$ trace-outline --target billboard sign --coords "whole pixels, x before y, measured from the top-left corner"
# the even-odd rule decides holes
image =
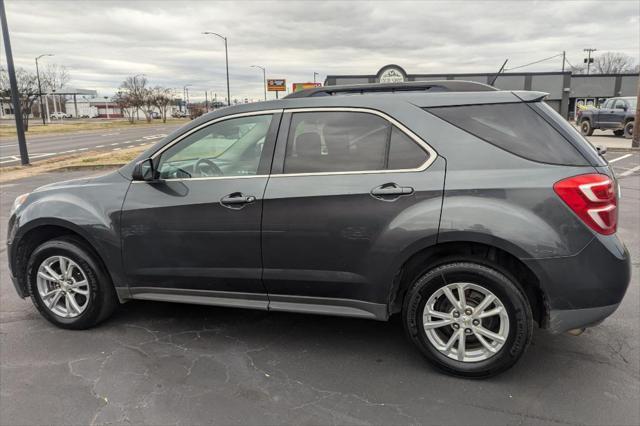
[[[309,89],[322,86],[321,83],[309,82],[305,82],[307,83],[293,83],[292,86],[292,92],[297,92],[302,90]]]
[[[271,92],[281,92],[286,91],[286,80],[284,79],[268,79],[267,82],[267,90]]]

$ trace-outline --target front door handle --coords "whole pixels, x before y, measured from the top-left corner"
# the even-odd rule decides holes
[[[387,183],[372,189],[370,193],[375,198],[387,201],[391,201],[396,199],[401,196],[413,194],[414,190],[412,187],[404,186],[399,186],[394,183]]]
[[[239,209],[243,207],[247,204],[255,202],[256,200],[255,196],[249,195],[245,195],[239,192],[236,192],[223,197],[220,200],[221,205],[226,206],[224,207],[235,209]]]

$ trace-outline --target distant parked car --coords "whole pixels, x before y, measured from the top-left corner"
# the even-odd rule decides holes
[[[619,97],[608,99],[599,109],[586,109],[577,111],[576,122],[580,128],[581,133],[586,136],[592,136],[594,129],[608,130],[612,130],[616,136],[624,136],[627,138],[632,138],[636,108],[637,110],[637,99],[633,97]]]
[[[177,118],[183,118],[187,117],[187,114],[185,112],[181,111],[174,111],[172,115],[172,117]]]
[[[152,119],[159,119],[161,118],[161,114],[159,112],[155,111],[151,111],[150,114]]]
[[[57,113],[53,113],[50,115],[50,119],[55,120],[59,119],[72,118],[72,115],[67,113],[61,112],[55,112]]]

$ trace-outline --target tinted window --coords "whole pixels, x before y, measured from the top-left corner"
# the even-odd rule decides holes
[[[428,111],[458,127],[492,144],[516,155],[535,161],[552,164],[575,165],[587,165],[586,161],[578,151],[552,126],[525,103],[513,103],[509,104],[495,104],[449,107],[429,108]]]
[[[373,114],[354,112],[310,112],[310,113],[293,113],[287,144],[284,168],[284,173],[303,173],[365,171],[392,169],[410,169],[419,167],[426,161],[428,154],[406,135],[386,120]]]
[[[271,114],[258,116],[242,117],[219,122],[198,130],[168,149],[162,154],[158,170],[162,179],[222,176],[256,175],[258,168],[264,144],[272,118]]]
[[[403,132],[394,126],[391,133],[389,157],[388,168],[393,170],[400,169],[412,169],[420,167],[427,160],[428,154]]]
[[[311,113],[293,113],[287,145],[284,173],[334,172],[347,171],[380,170],[385,168],[386,148],[390,125],[386,120],[372,114],[349,112],[315,112]]]
[[[613,104],[614,100],[612,99],[608,99],[602,106],[603,109],[609,109],[613,108]]]

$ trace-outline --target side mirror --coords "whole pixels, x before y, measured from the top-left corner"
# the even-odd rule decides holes
[[[134,168],[132,174],[132,178],[137,181],[152,181],[156,179],[153,161],[150,157],[137,163]]]
[[[603,156],[605,155],[607,151],[607,147],[602,145],[596,145],[595,147],[599,155]]]

